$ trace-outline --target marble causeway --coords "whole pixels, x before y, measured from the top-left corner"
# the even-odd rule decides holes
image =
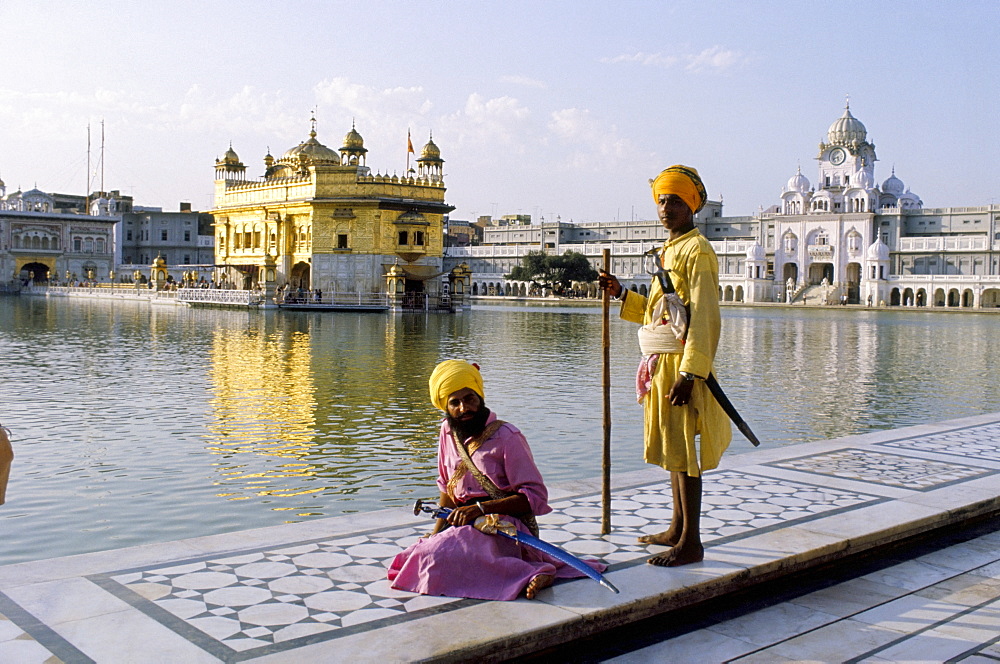
[[[476,600],[421,596],[390,589],[384,573],[391,559],[429,530],[431,521],[422,517],[399,521],[397,526],[294,542],[286,542],[127,569],[120,569],[87,575],[86,579],[219,660],[237,662],[291,651],[302,646],[370,632],[374,638],[379,628],[483,604]],[[1000,472],[1000,424],[958,428],[892,441],[880,433],[873,442],[739,468],[716,471],[705,475],[702,527],[710,558],[711,547],[891,500],[902,491],[922,492]],[[657,547],[638,546],[636,536],[662,529],[671,516],[671,499],[666,482],[620,487],[612,493],[612,535],[600,536],[601,502],[599,493],[573,495],[553,501],[554,512],[539,519],[542,538],[581,556],[603,559],[615,571],[642,564]],[[90,661],[85,655],[0,592],[0,660],[25,652],[24,661]],[[781,477],[768,476],[769,468],[782,469]],[[563,583],[594,583],[586,579]]]
[[[238,661],[363,631],[441,611],[454,611],[477,601],[423,596],[391,589],[384,573],[393,556],[428,531],[430,521],[415,519],[413,526],[291,544],[158,566],[89,576],[92,581],[224,661]],[[726,470],[706,476],[702,526],[708,545],[884,500],[878,496]],[[645,562],[651,551],[635,543],[637,536],[660,528],[670,517],[670,497],[661,484],[619,490],[613,497],[613,533],[605,538],[600,535],[601,508],[599,495],[584,495],[553,502],[554,513],[540,519],[541,537],[581,556],[600,558],[616,569]]]

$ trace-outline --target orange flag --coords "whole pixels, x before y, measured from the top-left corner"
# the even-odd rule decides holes
[[[407,152],[416,154],[415,153],[414,147],[413,147],[410,135],[410,131],[408,129],[407,146]]]

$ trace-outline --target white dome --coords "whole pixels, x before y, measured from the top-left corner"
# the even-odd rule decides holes
[[[867,260],[880,261],[889,261],[889,247],[880,239],[878,239],[868,247],[866,254]]]
[[[850,114],[849,105],[845,109],[843,115],[832,124],[828,130],[828,142],[832,144],[838,144],[861,143],[866,140],[867,131],[864,125],[857,119]]]
[[[855,177],[855,181],[858,187],[864,189],[870,189],[874,184],[874,179],[871,173],[864,169],[858,171]]]
[[[755,243],[747,249],[746,255],[747,259],[753,261],[761,261],[766,260],[766,253],[764,248],[758,243]]]
[[[801,174],[801,167],[799,167],[796,174],[789,179],[786,186],[788,191],[804,194],[808,192],[810,188],[810,182],[805,176]]]
[[[899,197],[905,190],[905,185],[900,179],[896,177],[893,169],[893,172],[891,176],[883,182],[882,189],[883,193],[891,194],[891,195]]]

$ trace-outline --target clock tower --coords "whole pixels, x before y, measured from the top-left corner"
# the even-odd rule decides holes
[[[849,189],[870,188],[874,182],[875,145],[867,141],[867,131],[864,125],[851,114],[848,101],[842,116],[829,127],[826,142],[819,143],[819,176],[816,188],[829,190],[833,193],[842,193]]]

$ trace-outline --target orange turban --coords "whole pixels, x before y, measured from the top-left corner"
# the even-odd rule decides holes
[[[694,214],[703,208],[707,199],[707,193],[700,177],[696,169],[681,165],[674,165],[662,171],[651,183],[654,201],[659,202],[659,196],[663,194],[674,194],[682,198]]]
[[[469,388],[476,392],[479,396],[484,398],[483,380],[478,365],[462,360],[446,360],[437,365],[430,377],[429,382],[430,399],[433,405],[442,411],[446,411],[448,398],[452,394],[465,388]]]

